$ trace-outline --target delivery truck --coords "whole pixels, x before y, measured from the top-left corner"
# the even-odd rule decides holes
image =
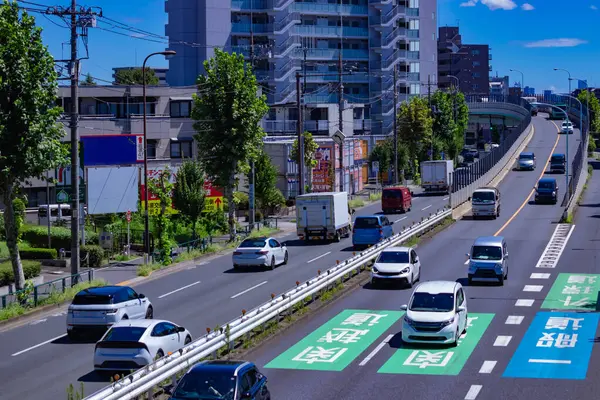
[[[451,186],[451,177],[454,170],[452,160],[437,160],[435,161],[426,161],[421,163],[421,174],[422,188],[429,193],[449,193]]]
[[[321,193],[314,193],[301,195],[296,197],[296,210],[297,234],[300,239],[308,241],[313,239],[332,240],[338,242],[344,237],[349,237],[351,233],[351,212],[348,202],[348,194],[345,192],[325,192]]]

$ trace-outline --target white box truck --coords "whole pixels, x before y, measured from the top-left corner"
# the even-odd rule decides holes
[[[325,192],[321,193],[314,193],[301,195],[296,198],[296,210],[297,234],[299,238],[308,241],[312,239],[318,239],[339,241],[343,237],[349,237],[351,232],[351,215],[349,214],[348,195],[346,192]]]
[[[435,161],[426,161],[421,163],[421,186],[426,192],[433,193],[449,193],[451,186],[451,175],[454,170],[452,160],[437,160]]]

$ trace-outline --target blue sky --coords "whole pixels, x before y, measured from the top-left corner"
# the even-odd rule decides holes
[[[537,92],[551,88],[563,93],[568,87],[566,72],[555,72],[552,68],[566,68],[575,78],[588,79],[589,86],[600,86],[600,43],[597,29],[600,18],[600,0],[572,0],[567,4],[562,0],[523,0],[438,0],[438,13],[440,26],[459,24],[464,43],[489,44],[492,49],[493,74],[510,75],[512,84],[521,79],[521,75],[508,69],[522,70],[525,76],[525,85],[535,87]],[[122,29],[118,29],[109,21],[101,19],[97,28],[89,30],[89,60],[83,61],[82,71],[101,79],[111,81],[112,67],[140,65],[146,55],[154,51],[164,50],[166,44],[147,41],[149,37],[135,38],[138,34]],[[102,5],[104,16],[136,28],[164,36],[164,26],[167,18],[164,12],[164,0],[105,0],[88,3],[79,0],[85,6]],[[44,17],[36,13],[37,23],[44,28],[44,40],[56,58],[67,58],[69,54],[68,40],[70,32],[63,26],[57,17]],[[154,66],[166,66],[167,62],[157,55],[150,64]],[[54,5],[61,3],[51,0],[31,0],[35,4]],[[115,30],[125,35],[114,34]]]

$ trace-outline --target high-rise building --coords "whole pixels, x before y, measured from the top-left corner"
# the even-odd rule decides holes
[[[433,84],[437,83],[436,0],[189,0],[167,0],[165,8],[168,15],[168,23],[165,30],[171,44],[169,48],[177,51],[177,56],[169,60],[168,84],[175,86],[194,84],[198,75],[203,72],[203,62],[214,54],[214,49],[219,48],[240,53],[253,63],[255,72],[270,104],[280,106],[272,108],[270,119],[285,121],[297,119],[296,110],[288,107],[296,102],[296,72],[312,75],[302,79],[303,99],[318,116],[308,116],[337,121],[337,115],[328,116],[323,114],[338,112],[328,105],[341,103],[344,110],[343,121],[349,120],[354,127],[376,134],[388,134],[392,131],[394,106],[394,69],[397,73],[398,103],[421,94],[428,80]],[[340,62],[342,67],[342,102],[339,96],[339,82]],[[281,123],[282,131],[294,129],[294,124]],[[351,131],[344,122],[344,131]]]
[[[535,90],[535,88],[527,86],[525,86],[523,91],[525,97],[532,97],[536,95]]]
[[[490,52],[491,50],[488,45],[470,44],[464,44],[458,27],[439,27],[438,50],[438,70],[439,80],[438,87],[444,89],[449,87],[458,83],[460,91],[466,94],[478,94],[485,95],[489,94],[490,87],[489,82],[489,73],[492,69],[490,62],[492,58]]]
[[[489,77],[489,92],[490,96],[509,96],[509,77],[507,76],[500,77],[496,76],[497,77]]]

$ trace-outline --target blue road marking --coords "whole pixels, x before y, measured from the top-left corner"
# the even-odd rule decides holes
[[[538,312],[504,372],[503,377],[524,378],[568,379],[574,380],[585,379],[594,343],[595,334],[599,320],[600,315],[596,313],[552,312]]]

